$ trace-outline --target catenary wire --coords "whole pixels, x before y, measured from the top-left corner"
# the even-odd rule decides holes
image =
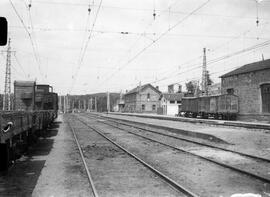
[[[192,15],[196,12],[202,8],[211,1],[209,0],[207,0],[207,1],[203,3],[192,11],[187,15],[180,20],[171,27],[169,28],[160,35],[159,35],[157,39],[154,40],[154,41],[147,45],[141,50],[137,53],[131,58],[115,72],[114,72],[108,77],[103,81],[103,83],[107,81],[112,77],[118,72],[128,65],[136,59],[149,48],[154,44],[156,43],[168,33],[173,29],[182,23]]]
[[[13,0],[9,0],[10,3],[14,11],[22,24],[26,32],[29,37],[33,52],[34,56],[35,59],[38,64],[38,68],[41,75],[43,78],[42,70],[41,72],[41,67],[38,57],[37,52],[35,48],[33,40],[31,34],[27,28],[22,18],[18,12],[15,6],[12,1]]]

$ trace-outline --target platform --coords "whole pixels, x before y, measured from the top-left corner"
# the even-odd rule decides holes
[[[158,126],[161,128],[167,127],[169,129],[178,130],[179,134],[192,133],[198,133],[205,137],[206,140],[210,136],[214,136],[214,138],[219,139],[227,144],[221,143],[220,146],[225,146],[231,149],[243,152],[249,154],[261,156],[270,159],[270,131],[261,129],[247,128],[242,127],[224,126],[224,124],[203,124],[206,122],[198,122],[201,120],[191,122],[183,121],[178,120],[178,117],[167,117],[155,115],[150,115],[142,114],[144,115],[134,114],[135,115],[127,114],[114,113],[106,114],[104,113],[99,115],[108,117],[131,121],[146,124]]]

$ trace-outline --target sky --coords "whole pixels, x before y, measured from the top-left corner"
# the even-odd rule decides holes
[[[155,86],[159,86],[160,90],[166,91],[168,85],[175,83],[184,85],[191,80],[201,81],[202,72],[203,48],[206,48],[207,69],[212,80],[216,83],[220,82],[220,76],[245,64],[270,58],[270,0],[175,0],[0,0],[0,15],[7,18],[9,25],[9,36],[12,50],[11,57],[11,81],[18,80],[35,80],[40,84],[49,84],[54,87],[54,91],[62,95],[67,94],[88,94],[100,92],[124,92],[142,84],[150,83]],[[0,46],[0,92],[4,92],[4,86],[6,59],[6,46]],[[256,22],[258,17],[258,26]]]

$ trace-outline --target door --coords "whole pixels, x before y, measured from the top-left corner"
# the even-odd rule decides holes
[[[262,85],[261,85],[262,101],[262,112],[265,113],[270,113],[270,84],[264,84]]]

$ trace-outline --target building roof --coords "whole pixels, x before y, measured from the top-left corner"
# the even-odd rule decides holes
[[[270,69],[270,59],[266,60],[265,60],[252,63],[248,64],[245,65],[241,67],[227,73],[221,76],[221,78],[223,78],[235,75],[247,73],[257,71],[266,69]]]
[[[167,100],[172,101],[181,101],[184,96],[182,93],[163,93],[162,96],[163,97]]]
[[[161,94],[161,92],[156,88],[150,84],[149,83],[147,84],[140,86],[142,87],[138,86],[135,88],[126,93],[125,95],[136,93],[139,93],[139,89],[141,91],[148,87],[152,88],[154,90],[158,93]]]

